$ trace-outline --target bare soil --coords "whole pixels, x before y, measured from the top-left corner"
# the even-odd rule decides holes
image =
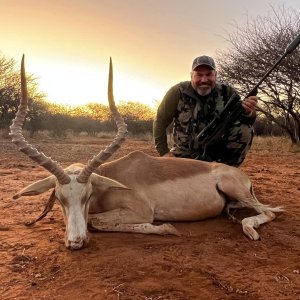
[[[300,184],[300,153],[252,150],[242,167],[253,181],[257,197],[261,202],[275,206],[283,205],[287,211],[277,215],[275,220],[258,228],[261,240],[251,241],[243,235],[241,224],[228,219],[226,214],[205,221],[186,223],[173,223],[183,236],[161,236],[126,233],[90,233],[90,244],[80,251],[71,251],[66,249],[63,242],[65,226],[59,205],[55,204],[54,209],[45,219],[31,227],[25,227],[24,222],[32,220],[41,212],[49,196],[49,192],[42,195],[12,200],[12,196],[19,190],[33,181],[41,179],[49,175],[45,170],[17,151],[16,146],[9,141],[1,139],[0,144],[0,212],[0,299],[145,299],[149,300],[176,299],[300,299]],[[74,162],[84,163],[109,142],[103,139],[90,142],[79,139],[75,142],[64,140],[31,140],[35,146],[61,163],[64,167]],[[151,155],[156,155],[152,142],[129,140],[113,157],[118,158],[134,150],[142,150]],[[240,210],[235,214],[239,221],[246,216],[255,214],[250,210]]]

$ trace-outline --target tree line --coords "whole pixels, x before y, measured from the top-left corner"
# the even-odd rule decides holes
[[[95,103],[89,103],[85,105],[77,106],[66,106],[48,102],[45,94],[39,91],[37,81],[32,75],[27,75],[28,97],[28,112],[24,128],[28,130],[32,137],[36,132],[47,130],[53,136],[63,137],[69,129],[76,134],[84,131],[91,135],[94,135],[99,132],[110,132],[115,131],[115,124],[111,119],[109,107],[107,105]],[[0,129],[8,131],[17,111],[21,96],[20,79],[20,71],[18,70],[16,61],[7,57],[0,53]],[[135,102],[121,102],[118,106],[119,111],[126,121],[129,131],[133,134],[142,134],[152,131],[152,124],[155,113],[154,109],[144,104]]]
[[[245,26],[234,25],[232,32],[228,34],[227,40],[229,45],[228,49],[219,51],[216,58],[218,69],[218,78],[231,84],[244,96],[249,91],[284,52],[287,45],[299,34],[300,22],[300,13],[290,8],[286,8],[282,5],[272,9],[271,13],[266,16],[259,16],[254,19],[249,19]],[[259,100],[258,117],[255,125],[256,135],[287,135],[294,144],[300,144],[300,78],[299,74],[300,66],[300,46],[294,52],[285,59],[281,63],[262,84],[258,92]],[[90,103],[86,105],[74,107],[64,106],[48,102],[45,94],[39,91],[36,79],[31,75],[27,75],[29,102],[29,109],[25,126],[33,136],[36,131],[47,130],[53,135],[64,136],[67,130],[72,130],[75,134],[84,131],[92,135],[98,132],[115,131],[115,126],[111,119],[108,106],[102,104]],[[20,77],[16,62],[0,53],[0,128],[7,130],[14,118],[21,95],[20,86]],[[128,131],[133,134],[152,133],[152,125],[156,110],[144,104],[133,102],[121,102],[117,107],[128,125]]]

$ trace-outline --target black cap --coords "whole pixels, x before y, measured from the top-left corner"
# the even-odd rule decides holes
[[[210,56],[202,55],[204,56],[200,56],[194,59],[192,66],[192,70],[194,70],[198,67],[204,65],[208,66],[213,69],[215,70],[216,67],[213,58],[209,57]]]

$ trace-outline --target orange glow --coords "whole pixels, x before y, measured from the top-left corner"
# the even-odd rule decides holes
[[[41,92],[46,92],[50,101],[73,104],[81,104],[92,101],[106,103],[107,76],[109,57],[113,57],[115,80],[114,88],[116,101],[138,101],[152,105],[160,101],[169,88],[180,81],[189,80],[189,74],[192,61],[196,56],[205,54],[214,56],[216,51],[225,47],[226,25],[235,20],[240,24],[246,21],[246,11],[255,14],[262,14],[263,10],[268,10],[268,3],[261,0],[234,0],[231,6],[225,1],[213,1],[207,2],[187,0],[166,0],[162,1],[148,0],[71,0],[53,0],[49,1],[31,0],[2,0],[0,4],[1,17],[0,21],[1,53],[20,62],[22,54],[26,54],[26,70],[39,78]],[[300,1],[286,0],[284,5],[300,6]]]

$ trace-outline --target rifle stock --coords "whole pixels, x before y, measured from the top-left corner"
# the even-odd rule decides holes
[[[239,101],[232,105],[230,111],[228,107],[222,111],[222,117],[215,117],[197,136],[199,146],[203,145],[207,147],[215,144],[221,137],[224,134],[228,127],[236,121],[244,111],[240,101]],[[238,94],[234,94],[231,101],[234,102]]]

